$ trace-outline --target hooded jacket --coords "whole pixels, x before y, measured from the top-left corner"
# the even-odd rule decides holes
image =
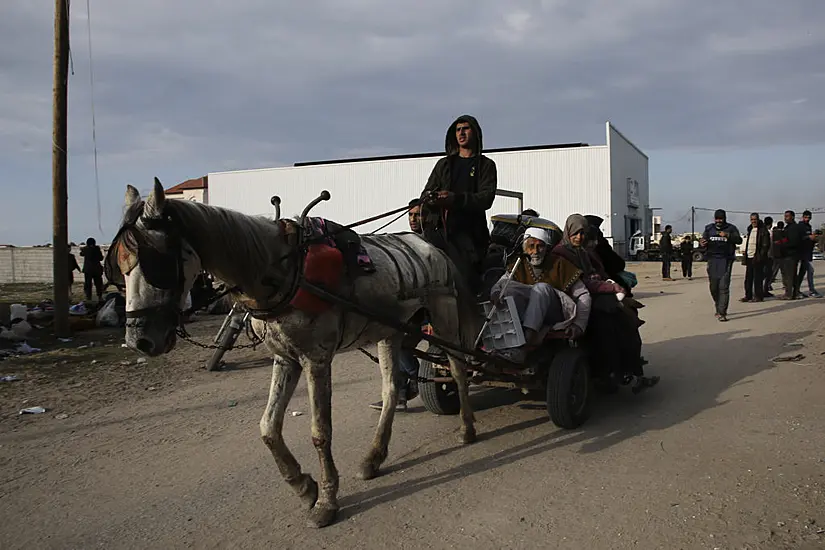
[[[470,124],[475,141],[475,164],[471,169],[467,190],[457,192],[454,203],[448,208],[443,209],[426,204],[422,205],[422,227],[426,229],[436,229],[443,228],[446,219],[447,240],[451,232],[465,233],[470,236],[477,250],[482,251],[482,258],[489,244],[490,238],[487,224],[486,211],[492,206],[497,188],[497,171],[495,162],[482,154],[483,142],[482,130],[476,119],[468,115],[461,115],[448,127],[445,142],[446,156],[440,159],[433,168],[421,197],[433,191],[453,191],[452,168],[458,158],[459,150],[455,129],[459,121]]]

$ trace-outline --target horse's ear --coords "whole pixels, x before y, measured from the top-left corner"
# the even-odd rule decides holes
[[[154,188],[146,201],[144,208],[144,217],[153,218],[162,216],[166,200],[163,186],[159,179],[155,176],[154,183]]]
[[[125,205],[128,209],[140,201],[141,197],[139,191],[135,187],[131,185],[127,185],[127,188],[125,196]]]

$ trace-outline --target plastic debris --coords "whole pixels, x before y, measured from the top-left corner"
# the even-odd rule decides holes
[[[144,357],[141,357],[136,360],[137,365],[138,364],[142,364],[147,363],[148,360]]]
[[[9,382],[18,381],[21,379],[20,378],[14,375],[5,375],[7,376],[0,377],[0,382]]]
[[[67,419],[69,416],[69,415],[65,413],[62,413],[55,416],[56,419],[61,420]]]
[[[237,406],[238,402],[234,400],[230,400],[228,404],[229,407],[233,407]]]
[[[300,411],[292,411],[291,415],[293,416],[291,417],[298,417],[303,415],[304,414]]]
[[[31,407],[23,409],[22,408],[19,412],[20,415],[27,414],[39,414],[47,412],[45,411],[47,410],[43,407],[39,406],[34,406],[36,407]]]
[[[797,362],[803,360],[805,357],[805,355],[801,353],[788,353],[786,354],[782,354],[771,359],[772,362]]]
[[[10,307],[10,320],[12,321],[19,320],[26,320],[28,316],[28,310],[26,306],[21,304],[12,304]]]

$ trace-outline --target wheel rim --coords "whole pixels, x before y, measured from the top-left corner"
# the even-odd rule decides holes
[[[576,365],[576,369],[572,380],[568,399],[571,410],[577,415],[583,411],[586,404],[589,388],[587,371],[580,361]]]

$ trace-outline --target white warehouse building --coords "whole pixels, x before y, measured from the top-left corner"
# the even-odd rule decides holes
[[[595,214],[605,219],[601,229],[620,254],[625,255],[629,238],[638,230],[647,235],[653,230],[649,199],[648,157],[607,121],[605,145],[590,146],[584,143],[487,150],[483,152],[497,163],[499,195],[488,214],[517,213],[523,208],[531,208],[562,227],[570,213]],[[288,167],[208,173],[209,204],[233,209],[251,215],[272,215],[270,197],[278,194],[282,199],[282,215],[295,216],[323,190],[328,190],[333,198],[316,206],[312,213],[343,224],[350,223],[401,207],[420,195],[432,169],[443,153],[438,153],[301,163]],[[380,232],[404,231],[408,229],[406,218],[402,217]],[[376,230],[390,220],[385,219],[359,227],[358,232],[365,233]]]

